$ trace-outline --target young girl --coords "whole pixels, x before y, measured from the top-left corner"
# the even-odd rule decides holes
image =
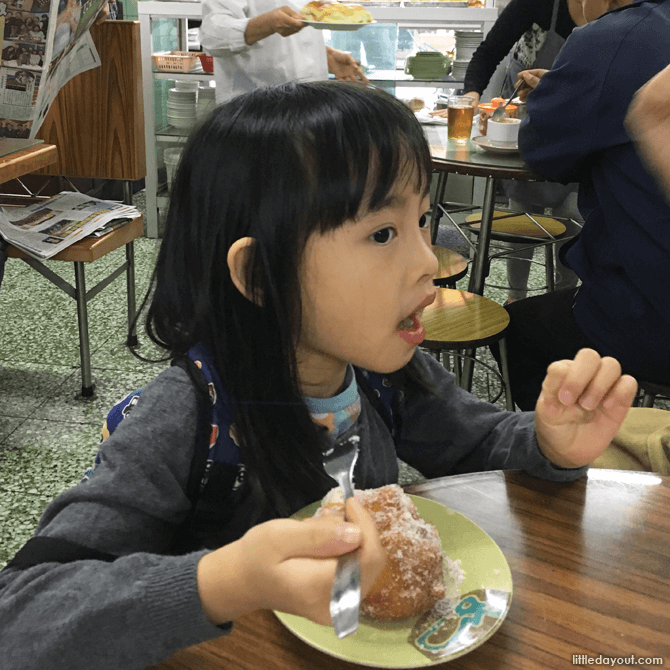
[[[453,384],[453,376],[431,357],[417,350],[424,334],[419,316],[435,295],[432,280],[437,264],[430,247],[427,219],[431,161],[421,127],[404,104],[378,90],[333,82],[290,85],[254,91],[219,107],[190,140],[177,171],[148,314],[148,333],[175,358],[188,354],[208,371],[218,438],[228,441],[228,462],[214,461],[195,516],[186,492],[197,445],[199,392],[185,368],[175,364],[146,386],[137,403],[103,445],[97,467],[86,481],[58,497],[47,509],[33,538],[0,575],[0,650],[4,668],[143,668],[184,647],[229,631],[236,616],[261,607],[290,611],[326,624],[336,555],[361,547],[363,594],[374,581],[385,560],[372,522],[356,503],[349,504],[350,524],[336,517],[304,522],[281,519],[324,495],[335,484],[323,471],[321,450],[326,440],[355,431],[361,438],[354,483],[361,489],[396,482],[398,456],[430,477],[486,469],[519,468],[551,480],[573,480],[606,447],[627,412],[637,385],[621,374],[616,362],[589,351],[551,366],[536,413],[510,413],[478,400]],[[392,417],[370,387],[387,374],[381,393],[391,392]]]

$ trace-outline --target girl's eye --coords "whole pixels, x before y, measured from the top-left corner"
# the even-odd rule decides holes
[[[419,222],[419,228],[423,228],[427,227],[428,223],[428,215],[424,214],[420,217]]]
[[[395,229],[388,227],[380,230],[372,234],[371,238],[378,244],[387,244],[395,237],[396,233]]]

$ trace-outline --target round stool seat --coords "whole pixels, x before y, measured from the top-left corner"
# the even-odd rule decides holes
[[[501,305],[489,299],[474,293],[452,289],[439,288],[434,303],[425,309],[422,320],[426,331],[426,337],[421,346],[433,349],[472,349],[490,344],[501,339],[510,321],[509,314]]]
[[[467,274],[468,266],[468,262],[466,258],[454,250],[439,246],[433,244],[432,249],[438,260],[439,267],[434,279],[434,285],[442,287],[456,282]]]
[[[547,233],[524,214],[516,214],[495,209],[492,224],[492,233],[498,233],[520,235],[537,238],[548,238]],[[561,235],[566,232],[567,228],[562,222],[549,217],[532,215],[534,219],[554,237]],[[481,213],[474,213],[465,218],[470,227],[476,230],[481,227]]]

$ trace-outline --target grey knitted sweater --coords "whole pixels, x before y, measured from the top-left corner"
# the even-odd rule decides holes
[[[21,570],[9,567],[0,573],[0,657],[3,670],[134,670],[162,661],[179,649],[226,633],[233,626],[215,627],[203,615],[197,590],[196,567],[205,550],[179,556],[163,555],[180,523],[186,518],[190,504],[185,492],[193,452],[197,406],[196,389],[182,368],[171,367],[146,386],[136,407],[104,444],[102,461],[91,479],[60,495],[46,508],[35,536],[57,538],[118,556],[115,561],[79,560],[68,563],[45,563]],[[496,469],[520,469],[546,480],[570,481],[584,474],[585,469],[565,470],[554,467],[538,450],[532,413],[509,413],[477,399],[454,384],[453,376],[427,354],[417,353],[438,395],[432,398],[407,396],[402,403],[402,448],[397,451],[382,418],[361,393],[362,410],[357,425],[362,444],[355,475],[357,488],[372,488],[397,481],[397,455],[428,477]]]

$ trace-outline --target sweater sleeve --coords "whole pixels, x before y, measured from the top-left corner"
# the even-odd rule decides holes
[[[436,391],[432,397],[407,395],[402,411],[402,428],[397,449],[400,458],[429,478],[479,471],[520,469],[536,477],[556,481],[571,481],[583,475],[588,468],[564,469],[554,465],[540,451],[536,436],[533,412],[511,412],[503,410],[492,404],[480,400],[455,384],[453,375],[429,355],[418,352],[426,378]]]
[[[218,57],[233,53],[244,52],[252,47],[245,42],[245,33],[248,21],[251,17],[247,0],[203,0],[202,7],[202,20],[200,30],[200,42],[203,49],[213,56]]]
[[[63,543],[82,549],[82,555],[109,555],[109,561],[85,558],[68,562],[49,561],[25,568],[10,566],[0,573],[0,647],[3,670],[46,667],[53,670],[110,670],[142,668],[161,661],[177,650],[222,634],[222,629],[211,624],[203,613],[197,589],[196,570],[203,551],[179,556],[161,555],[168,547],[179,524],[184,520],[190,505],[185,493],[196,431],[197,401],[195,388],[183,370],[173,367],[160,374],[141,394],[138,404],[101,447],[101,460],[89,480],[60,495],[47,507],[35,534],[43,545]]]
[[[473,55],[467,68],[464,85],[465,92],[475,91],[481,94],[485,89],[499,64],[507,55],[515,44],[534,23],[547,30],[550,24],[553,0],[512,0],[501,13],[486,37],[479,46]]]

